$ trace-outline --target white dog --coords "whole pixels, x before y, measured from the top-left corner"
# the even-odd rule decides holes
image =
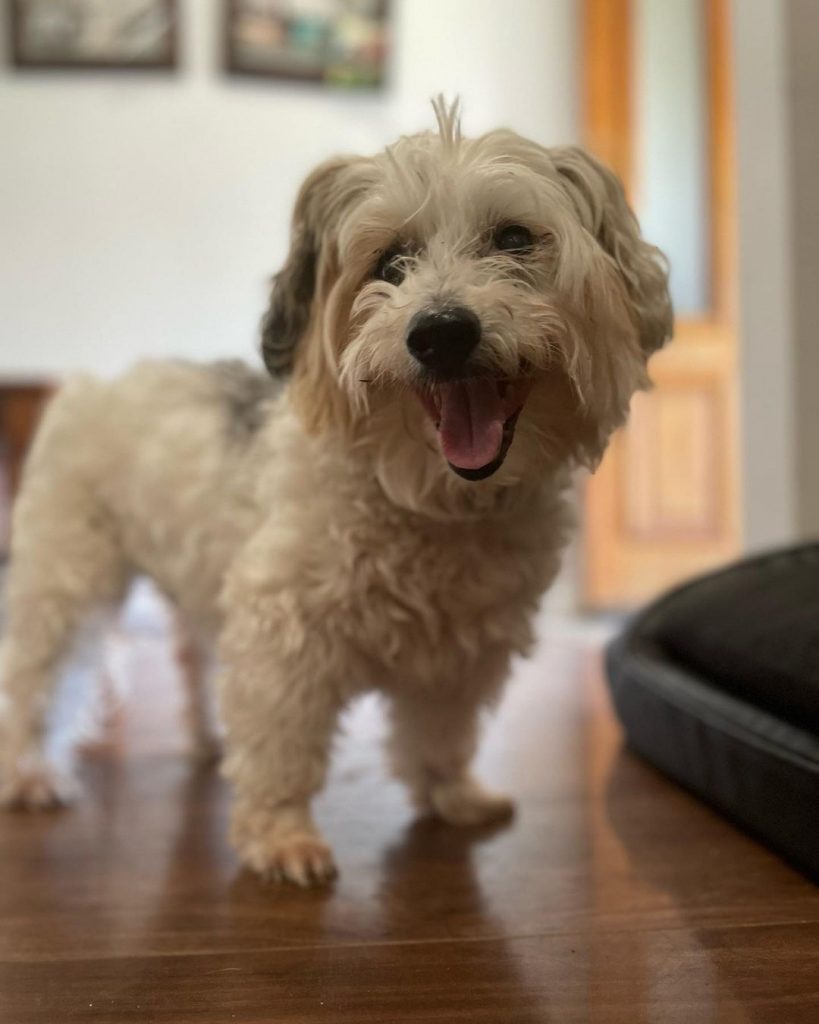
[[[235,363],[200,366],[179,362],[143,364],[113,383],[83,377],[66,385],[47,411],[29,459],[14,517],[2,667],[5,725],[2,749],[4,803],[35,808],[64,801],[70,779],[47,759],[47,722],[58,671],[99,612],[117,605],[134,573],[149,575],[176,607],[201,741],[211,742],[204,697],[195,695],[210,640],[218,637],[218,692],[226,745],[224,771],[235,789],[232,838],[242,862],[259,872],[307,885],[333,875],[333,857],[311,819],[310,800],[322,785],[338,711],[356,694],[374,687],[386,694],[393,718],[392,761],[420,808],[461,826],[509,815],[511,802],[482,788],[469,772],[481,710],[497,698],[513,654],[528,651],[533,611],[556,572],[568,522],[565,494],[572,467],[596,465],[613,430],[624,421],[633,392],[645,386],[647,358],[670,336],[672,320],[664,258],[642,238],[616,177],[577,147],[545,149],[507,130],[465,140],[455,110],[437,102],[438,131],[403,138],[378,156],[332,159],[308,176],[296,203],[288,261],[276,278],[263,327],[262,353],[273,380]]]

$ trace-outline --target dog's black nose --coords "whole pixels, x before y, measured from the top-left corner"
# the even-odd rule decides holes
[[[429,371],[435,375],[444,378],[457,377],[462,373],[470,356],[480,340],[481,326],[478,317],[465,307],[451,307],[432,312],[419,312],[411,320],[408,329],[406,343],[411,354]]]

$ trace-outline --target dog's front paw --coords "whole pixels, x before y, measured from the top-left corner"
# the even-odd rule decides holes
[[[259,813],[248,815],[237,812],[234,818],[232,837],[234,845],[243,864],[264,878],[277,882],[290,882],[305,888],[328,883],[338,874],[332,851],[315,828],[306,812],[287,810],[277,814]]]
[[[37,764],[9,768],[4,773],[0,790],[0,806],[12,810],[46,811],[61,808],[73,802],[78,796],[79,788],[72,775],[45,762]]]
[[[514,813],[514,802],[504,795],[485,790],[477,781],[468,778],[437,784],[429,792],[429,800],[435,813],[447,823],[458,826],[477,826],[497,823],[510,819]]]
[[[296,834],[270,842],[258,841],[249,843],[240,853],[244,864],[265,878],[277,882],[287,881],[304,888],[327,883],[335,877],[337,872],[332,852],[328,845],[315,835],[306,834],[300,835]]]

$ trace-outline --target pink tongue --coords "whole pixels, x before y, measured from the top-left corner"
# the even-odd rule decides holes
[[[472,378],[444,385],[440,389],[440,421],[438,429],[443,452],[447,460],[456,467],[464,469],[479,469],[493,461],[500,452],[503,438],[504,410],[496,381],[486,378]]]

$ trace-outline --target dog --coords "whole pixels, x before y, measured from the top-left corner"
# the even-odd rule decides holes
[[[457,108],[436,100],[437,130],[404,137],[376,156],[330,159],[307,177],[295,205],[289,253],[273,284],[260,342],[267,374],[235,363],[148,362],[110,383],[85,376],[69,382],[50,403],[31,450],[14,514],[2,657],[2,800],[7,806],[48,808],[72,796],[71,768],[49,758],[48,721],[60,667],[118,604],[135,573],[150,576],[174,607],[197,744],[210,752],[217,738],[204,687],[212,649],[225,747],[222,770],[233,786],[231,838],[242,864],[265,876],[305,885],[325,882],[335,874],[334,856],[311,818],[310,800],[322,786],[338,712],[357,694],[373,688],[385,694],[391,717],[390,761],[420,811],[466,827],[505,818],[513,811],[509,799],[485,789],[470,772],[482,711],[498,699],[513,655],[525,655],[532,643],[532,616],[556,572],[570,523],[568,491],[574,468],[596,466],[636,391],[647,386],[647,360],[672,334],[667,265],[659,251],[644,241],[616,176],[579,147],[544,148],[506,129],[464,138]]]

